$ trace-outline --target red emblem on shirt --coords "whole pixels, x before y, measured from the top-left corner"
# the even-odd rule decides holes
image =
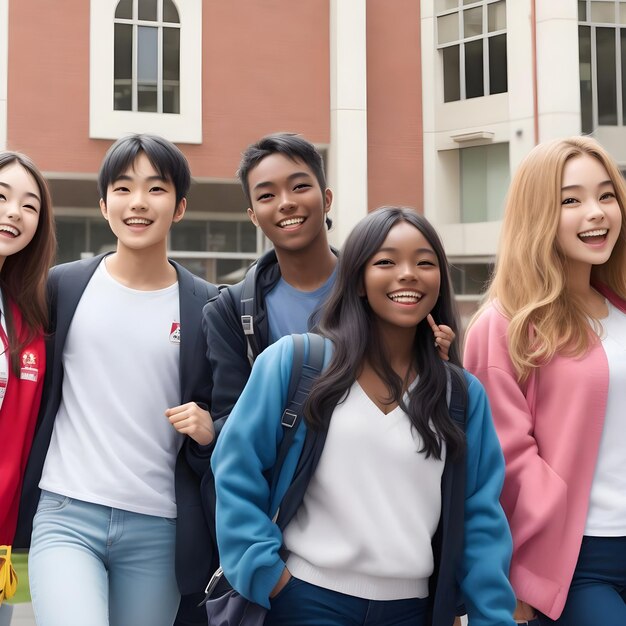
[[[169,337],[172,343],[180,344],[180,322],[172,322]]]
[[[38,379],[38,370],[37,357],[34,352],[26,351],[22,353],[22,365],[20,371],[20,379],[24,380],[28,380],[36,383]]]

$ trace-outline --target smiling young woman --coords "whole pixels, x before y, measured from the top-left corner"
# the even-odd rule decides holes
[[[13,542],[17,525],[18,505],[25,465],[31,448],[42,392],[45,369],[44,329],[47,321],[45,280],[56,249],[52,205],[47,185],[39,170],[27,156],[13,152],[0,152],[0,438],[3,458],[0,476],[0,547],[0,554],[4,554]],[[11,559],[2,566],[9,569]]]
[[[485,384],[508,468],[501,500],[510,524],[515,547],[511,567],[511,581],[519,601],[517,617],[525,620],[538,611],[540,623],[573,626],[620,625],[626,623],[626,603],[620,590],[626,587],[626,432],[623,419],[626,383],[626,235],[625,223],[626,185],[614,161],[593,138],[575,137],[538,145],[520,165],[509,190],[496,266],[486,304],[471,323],[466,340],[465,365]]]
[[[458,580],[472,625],[513,626],[514,597],[507,578],[511,544],[505,517],[498,501],[503,478],[504,464],[483,388],[474,377],[461,371],[457,345],[448,346],[452,368],[443,361],[433,339],[436,326],[428,316],[456,331],[456,316],[447,262],[441,242],[431,225],[413,210],[387,206],[372,212],[356,226],[341,251],[336,280],[321,317],[317,331],[326,339],[326,366],[304,405],[305,422],[300,424],[272,492],[266,477],[273,472],[282,431],[281,420],[293,362],[293,339],[286,336],[269,346],[256,360],[249,380],[220,435],[212,459],[217,495],[217,536],[222,566],[227,579],[241,595],[269,609],[266,626],[308,626],[375,623],[381,626],[453,626]],[[313,439],[316,453],[301,456],[320,460],[296,476],[311,475],[300,507],[281,533],[272,518],[295,475],[297,460]],[[448,403],[453,379],[468,390],[464,433],[453,419]],[[442,495],[460,502],[465,514],[453,516]],[[281,547],[289,554],[283,561]]]

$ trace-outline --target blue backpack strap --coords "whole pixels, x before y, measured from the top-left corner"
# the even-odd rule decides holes
[[[247,345],[247,356],[251,367],[259,353],[258,347],[254,333],[254,305],[256,286],[256,272],[257,266],[255,262],[246,272],[243,282],[240,301],[240,318],[243,331]]]
[[[321,336],[311,333],[307,333],[309,348],[305,360],[305,344],[303,335],[293,334],[292,338],[294,345],[293,361],[286,405],[281,420],[283,435],[272,471],[272,491],[274,491],[285,460],[303,416],[304,407],[313,385],[323,368],[325,348],[325,341]]]

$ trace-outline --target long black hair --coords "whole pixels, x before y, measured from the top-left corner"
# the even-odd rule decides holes
[[[449,416],[447,401],[448,379],[445,362],[441,359],[435,346],[433,333],[426,318],[417,325],[414,343],[414,357],[419,379],[409,395],[408,407],[403,401],[403,380],[393,371],[379,333],[375,316],[365,298],[361,297],[365,268],[368,261],[380,248],[392,227],[403,221],[417,228],[424,236],[435,252],[440,270],[440,290],[438,298],[431,312],[436,322],[450,326],[458,337],[458,324],[447,260],[442,244],[435,230],[426,219],[411,209],[400,207],[381,207],[371,213],[357,224],[346,240],[339,261],[336,282],[322,313],[317,329],[320,333],[333,341],[334,351],[331,361],[312,389],[305,408],[305,417],[309,426],[319,430],[327,428],[333,411],[355,382],[366,357],[387,387],[390,401],[400,404],[423,441],[422,453],[440,459],[444,441],[448,452],[452,457],[464,447],[464,435]],[[450,363],[461,366],[458,344],[453,342],[449,350]]]

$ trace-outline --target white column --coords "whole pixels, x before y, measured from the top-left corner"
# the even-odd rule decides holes
[[[367,193],[368,189],[367,166],[367,87],[366,64],[366,0],[330,0],[330,102],[331,136],[328,160],[328,183],[334,194],[333,209],[330,214],[334,223],[331,239],[334,245],[340,246],[356,222],[367,214]]]
[[[7,111],[8,89],[8,40],[9,36],[8,21],[8,0],[0,0],[0,150],[6,149],[7,143]]]
[[[580,85],[578,44],[578,3],[574,0],[551,0],[547,2],[535,0],[536,9],[538,86],[539,130],[539,141],[543,142],[555,138],[578,134],[581,130]]]

